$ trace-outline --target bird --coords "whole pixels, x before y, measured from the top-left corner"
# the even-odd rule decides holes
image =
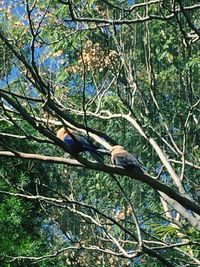
[[[127,170],[138,169],[142,170],[143,168],[143,167],[135,157],[124,149],[124,147],[119,145],[115,145],[117,146],[113,146],[111,152],[111,160],[112,164],[118,166],[122,167]]]
[[[63,141],[68,147],[71,152],[76,155],[82,152],[87,152],[99,154],[98,150],[97,152],[98,147],[93,144],[90,140],[89,138],[81,136],[66,128],[62,127],[57,132],[57,137]]]

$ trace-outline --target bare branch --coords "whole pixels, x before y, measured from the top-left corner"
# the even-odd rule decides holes
[[[171,14],[167,16],[163,17],[164,16],[150,15],[145,17],[141,17],[138,19],[129,19],[131,20],[123,19],[117,20],[113,19],[113,20],[108,19],[96,18],[92,18],[86,17],[84,18],[80,17],[76,17],[73,13],[72,19],[65,19],[65,22],[71,22],[73,21],[91,23],[102,24],[102,23],[106,25],[106,26],[119,25],[127,25],[139,23],[143,23],[148,21],[157,20],[166,21],[170,20],[174,18],[175,15],[183,11],[179,8],[177,8],[174,10],[176,11]],[[196,4],[196,5],[184,7],[185,12],[186,11],[198,9],[200,6],[199,4]]]

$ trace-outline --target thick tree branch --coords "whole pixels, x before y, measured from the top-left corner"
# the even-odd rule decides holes
[[[86,167],[93,170],[97,170],[112,174],[116,174],[124,176],[127,176],[145,183],[156,190],[163,192],[171,198],[175,200],[179,203],[184,207],[200,215],[200,205],[189,199],[177,193],[172,189],[147,175],[142,172],[137,170],[127,171],[119,167],[114,166],[90,161],[83,159],[82,161],[82,165],[80,162],[63,158],[51,157],[41,156],[37,156],[37,158],[34,154],[30,154],[30,159],[37,160],[45,161],[53,163],[57,163],[66,165],[70,165],[80,167]],[[29,154],[17,152],[15,153],[7,151],[2,151],[4,152],[0,152],[0,156],[3,156],[29,159]]]

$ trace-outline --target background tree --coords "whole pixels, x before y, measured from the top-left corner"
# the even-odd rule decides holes
[[[3,266],[30,266],[30,262],[40,266],[122,266],[181,266],[185,265],[196,266],[200,265],[199,256],[200,205],[199,200],[199,83],[199,5],[194,1],[132,1],[70,1],[1,1],[0,49],[2,56],[0,62],[0,120],[1,192],[0,226],[2,231],[1,260]],[[56,130],[63,126],[68,127],[89,138],[105,151],[104,161],[97,161],[88,153],[73,155],[65,143],[56,137]],[[121,144],[131,153],[138,156],[146,167],[146,171],[127,170],[110,164],[110,153],[112,145]]]

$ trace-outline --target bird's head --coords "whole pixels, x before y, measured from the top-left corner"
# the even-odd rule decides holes
[[[117,146],[113,146],[111,150],[111,153],[115,153],[113,154],[117,153],[121,153],[125,151],[124,147],[119,145],[115,145]]]
[[[63,127],[61,128],[57,131],[57,132],[56,136],[62,140],[64,139],[64,137],[70,133],[74,132],[70,130],[67,128]]]
[[[63,139],[64,136],[66,132],[66,130],[63,126],[62,128],[60,128],[57,132],[56,136],[61,139]]]

